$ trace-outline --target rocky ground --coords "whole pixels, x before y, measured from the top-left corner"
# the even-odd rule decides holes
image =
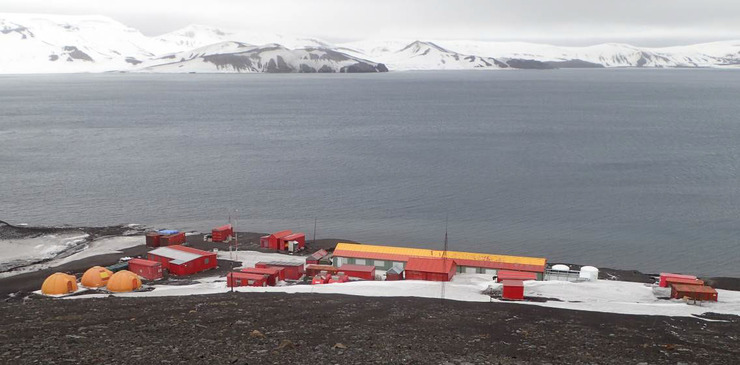
[[[152,363],[271,364],[484,364],[736,364],[740,356],[740,318],[731,316],[714,318],[722,321],[707,321],[696,318],[648,317],[572,311],[505,303],[469,303],[417,298],[372,298],[334,295],[229,293],[225,294],[166,298],[118,298],[63,300],[37,297],[18,298],[0,303],[0,363],[15,364],[37,363],[128,364]]]

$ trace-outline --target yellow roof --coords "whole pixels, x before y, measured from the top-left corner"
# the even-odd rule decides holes
[[[401,255],[408,256],[436,258],[434,257],[442,257],[444,251],[438,250],[385,246],[345,243],[338,243],[335,250],[337,251],[344,250],[348,251],[372,253]],[[447,251],[447,257],[453,259],[483,261],[500,262],[498,263],[542,266],[546,265],[546,259],[542,258],[500,255],[451,251]]]

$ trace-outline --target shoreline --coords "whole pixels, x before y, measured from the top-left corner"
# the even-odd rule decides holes
[[[67,232],[87,233],[86,244],[107,238],[120,237],[141,237],[142,244],[115,252],[90,256],[53,266],[0,278],[0,297],[16,293],[23,294],[38,290],[46,277],[55,272],[65,272],[73,274],[81,274],[90,267],[97,265],[108,266],[117,263],[121,257],[132,257],[144,255],[149,249],[143,244],[146,227],[138,225],[119,225],[103,227],[37,227],[12,225],[0,220],[0,239],[36,237],[40,235]],[[646,273],[636,270],[600,267],[599,279],[643,283],[653,283],[657,273]],[[239,249],[269,253],[274,253],[274,251],[259,248],[259,237],[267,234],[256,232],[238,232],[239,242]],[[706,276],[701,278],[709,285],[719,289],[740,291],[740,277]],[[188,246],[208,251],[229,249],[225,243],[203,242],[204,233],[190,232],[187,236]],[[307,242],[306,249],[298,256],[309,255],[320,248],[332,250],[338,242],[357,243],[351,240],[326,238]],[[29,267],[55,261],[56,258],[32,263]],[[572,267],[580,267],[580,264],[564,263]],[[17,269],[3,271],[11,272]]]

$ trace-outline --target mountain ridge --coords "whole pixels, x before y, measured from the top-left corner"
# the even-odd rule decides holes
[[[103,72],[108,71],[143,72],[178,72],[166,63],[183,62],[176,67],[183,72],[271,72],[263,65],[272,59],[276,66],[268,69],[289,72],[329,71],[336,72],[375,72],[412,70],[527,69],[614,67],[665,68],[705,67],[714,68],[740,66],[740,40],[721,41],[682,46],[660,47],[640,47],[622,43],[607,43],[581,47],[563,46],[522,42],[497,42],[466,40],[372,40],[348,42],[335,44],[315,38],[263,32],[235,32],[218,27],[195,24],[157,36],[150,37],[109,17],[99,16],[0,13],[0,45],[4,51],[0,53],[0,74],[19,73]],[[266,55],[275,44],[285,48],[276,54]],[[283,61],[283,67],[277,67],[279,56]],[[259,47],[250,51],[245,51],[244,47]],[[243,62],[249,63],[250,67],[242,67]],[[220,68],[212,69],[217,62]]]

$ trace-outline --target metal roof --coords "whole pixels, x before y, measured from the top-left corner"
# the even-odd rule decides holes
[[[682,285],[678,284],[672,286],[676,291],[681,292],[702,293],[717,294],[717,291],[713,288],[709,286],[697,285]]]
[[[407,262],[411,257],[432,258],[441,258],[445,251],[437,250],[384,246],[346,243],[338,243],[333,254],[336,257],[347,257],[364,258],[384,260],[400,261]],[[526,257],[450,251],[447,251],[447,258],[452,259],[460,266],[484,267],[488,268],[516,270],[538,272],[544,272],[546,262],[545,258]]]
[[[398,267],[394,267],[396,266],[392,267],[388,270],[387,269],[387,274],[401,274],[403,271],[403,269]]]
[[[519,287],[523,287],[524,285],[523,281],[521,280],[506,280],[502,281],[503,286],[507,287],[508,286]]]
[[[194,253],[171,248],[172,247],[160,247],[148,252],[151,254],[167,258],[171,260],[170,262],[174,264],[180,264],[188,262],[203,257],[201,255]]]
[[[129,264],[139,265],[146,266],[158,266],[162,264],[156,261],[149,260],[137,258],[132,258],[134,259],[128,260]]]
[[[262,264],[270,266],[286,266],[290,267],[299,266],[303,266],[304,264],[305,263],[297,262],[288,262],[276,261],[273,261],[269,262],[260,262],[257,264]]]
[[[438,258],[425,258],[413,257],[409,259],[409,260],[405,268],[406,271],[418,271],[436,273],[442,273],[446,274],[453,270],[453,267],[456,265],[454,260],[450,259]]]
[[[325,249],[321,249],[308,256],[311,258],[318,260],[322,258],[328,254],[328,253]]]

